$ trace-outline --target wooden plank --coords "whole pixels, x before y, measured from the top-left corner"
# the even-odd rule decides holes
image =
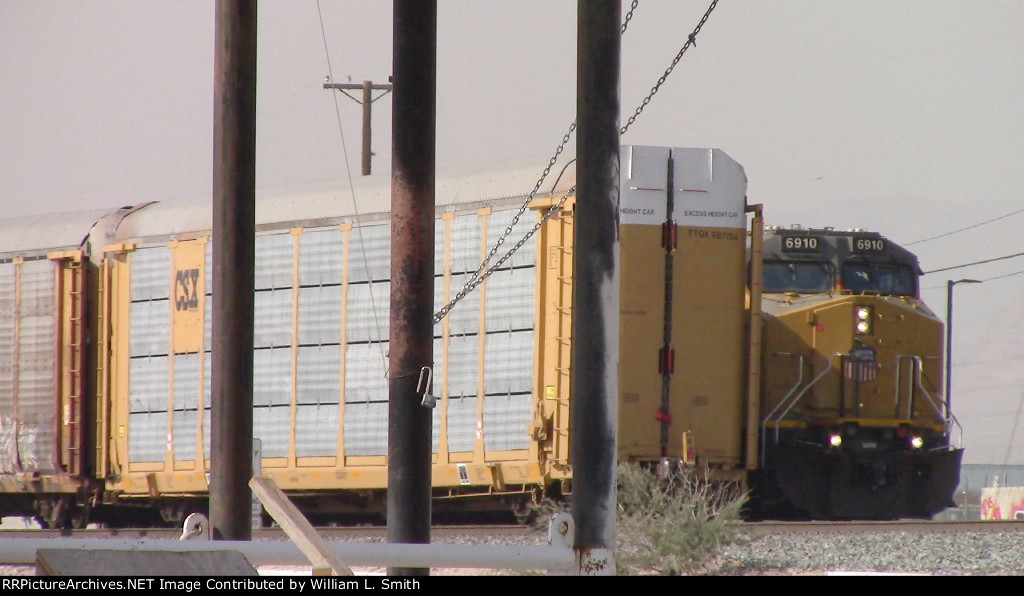
[[[259,576],[258,572],[240,552],[231,550],[194,552],[101,550],[61,549],[39,549],[36,553],[37,574],[48,576],[147,576]]]
[[[324,575],[329,568],[331,575],[354,575],[351,570],[287,497],[271,478],[254,478],[249,481],[250,488],[254,491],[266,510],[310,561],[313,566],[313,575]]]

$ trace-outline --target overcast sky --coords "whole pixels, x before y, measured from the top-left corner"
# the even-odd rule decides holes
[[[988,264],[937,271],[923,278],[924,299],[944,318],[947,279],[974,278],[984,284],[955,286],[953,406],[964,431],[966,463],[1024,463],[1024,257],[1002,258],[1024,252],[1024,108],[1024,0],[721,0],[697,39],[623,138],[625,144],[720,148],[745,167],[750,203],[763,203],[768,224],[874,229],[916,251],[926,272],[997,258]],[[210,195],[212,175],[214,1],[210,0],[0,0],[0,182],[0,216],[27,215]],[[576,2],[565,0],[439,0],[437,89],[437,167],[551,155],[575,116]],[[360,175],[361,106],[343,94],[322,88],[327,76],[336,81],[386,83],[391,71],[392,3],[378,0],[259,0],[257,187],[270,188]],[[622,122],[626,121],[666,70],[709,6],[709,0],[640,0],[622,42]],[[387,172],[390,165],[390,96],[373,102],[373,172]]]

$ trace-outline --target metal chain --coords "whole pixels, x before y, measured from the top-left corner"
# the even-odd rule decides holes
[[[463,287],[448,304],[441,308],[433,317],[434,324],[439,323],[452,309],[457,303],[488,277],[531,237],[551,215],[553,209],[560,207],[565,201],[569,193],[556,205],[551,208],[534,227],[531,231],[485,272],[487,265],[507,238],[512,232],[514,227],[525,212],[566,146],[576,128],[575,120],[566,132],[537,182],[502,235],[498,239],[480,265]]]
[[[433,324],[441,322],[461,299],[470,293],[503,264],[537,232],[550,217],[560,209],[568,198],[576,190],[575,185],[563,195],[557,204],[551,206],[529,232],[528,232],[492,266],[487,269],[487,265],[497,252],[527,209],[577,127],[577,121],[573,121],[534,187],[510,223],[464,286],[453,298],[434,315]],[[713,0],[705,14],[674,59],[648,95],[620,131],[620,135],[625,133],[657,92],[678,63],[685,52],[691,45],[695,45],[695,38],[717,4],[718,0]],[[625,33],[639,0],[633,0],[621,27],[621,33]]]
[[[479,277],[475,274],[448,304],[440,309],[434,316],[433,320],[434,324],[439,323],[452,309],[460,300],[470,293],[503,264],[537,232],[547,220],[560,210],[566,201],[576,190],[576,186],[573,186],[563,194],[558,203],[549,207],[539,221],[508,251],[491,267]]]
[[[620,135],[624,134],[642,112],[666,80],[687,50],[691,45],[695,46],[696,37],[699,32],[718,3],[718,0],[712,0],[711,4],[696,27],[688,36],[687,40],[675,57],[671,64],[653,87],[648,95],[636,109],[634,114],[630,117],[625,125],[620,130]]]
[[[550,208],[536,225],[492,267],[484,271],[487,264],[511,233],[537,192],[564,149],[576,127],[578,122],[574,121],[565,135],[533,189],[504,232],[498,239],[481,264],[464,286],[449,303],[440,309],[433,317],[434,324],[438,323],[453,309],[455,305],[488,277],[530,238],[553,214],[556,210],[560,209],[575,187],[565,194],[558,203]],[[638,5],[639,0],[633,0],[620,28],[620,34],[624,34],[633,15]]]
[[[620,34],[626,33],[625,32],[636,8],[639,0],[633,0],[630,8],[625,17],[623,23],[621,27]]]

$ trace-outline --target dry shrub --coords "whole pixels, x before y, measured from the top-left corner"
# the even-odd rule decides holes
[[[670,575],[714,573],[723,546],[748,540],[739,515],[747,497],[734,485],[707,480],[706,471],[691,467],[675,467],[664,465],[654,468],[631,463],[619,463],[617,467],[617,502],[615,558],[617,573],[621,575]],[[545,524],[556,511],[569,511],[568,502],[545,500],[534,507],[536,524]]]
[[[709,481],[704,471],[691,467],[670,468],[662,465],[656,471],[636,464],[619,464],[618,471],[616,566],[620,575],[655,574],[663,575],[690,574],[706,571],[719,555],[723,546],[744,540],[740,513],[747,496],[730,484]]]

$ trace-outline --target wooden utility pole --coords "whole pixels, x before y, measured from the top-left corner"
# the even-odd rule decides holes
[[[324,89],[336,89],[363,106],[362,113],[362,175],[369,175],[371,171],[371,158],[373,154],[371,148],[371,103],[382,97],[392,90],[392,84],[374,84],[368,80],[364,80],[362,84],[344,83],[324,83]],[[360,100],[345,91],[346,90],[362,89],[362,99]],[[373,99],[372,94],[375,89],[385,91],[377,97]]]

